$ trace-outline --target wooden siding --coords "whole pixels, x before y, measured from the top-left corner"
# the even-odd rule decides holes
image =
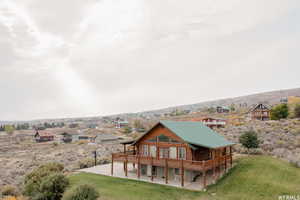
[[[159,148],[170,147],[176,147],[177,149],[177,157],[178,155],[178,147],[184,147],[186,150],[186,159],[188,160],[192,160],[192,151],[190,147],[179,137],[168,129],[161,125],[158,125],[151,130],[136,144],[138,152],[138,154],[142,155],[143,153],[143,149],[142,145],[148,145],[149,148],[150,148],[150,145],[153,145],[157,147],[157,156],[155,157],[159,158]],[[162,142],[157,142],[159,141],[153,142],[148,141],[160,135],[163,135],[168,137],[174,140],[178,141],[178,143]],[[150,152],[150,149],[147,151]]]

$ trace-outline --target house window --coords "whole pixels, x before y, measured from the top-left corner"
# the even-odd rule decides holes
[[[161,142],[169,142],[170,140],[170,138],[162,134],[163,135],[158,136],[158,141]]]
[[[180,169],[179,168],[175,168],[174,171],[175,175],[180,175]]]
[[[157,137],[153,137],[155,138],[152,138],[146,141],[149,142],[156,142],[157,141]]]
[[[143,145],[142,148],[143,146],[143,151],[142,151],[144,156],[148,156],[149,155],[148,150],[148,145]]]
[[[170,147],[170,151],[169,156],[171,159],[177,159],[177,148],[175,147]]]
[[[179,159],[186,159],[186,151],[185,147],[179,147],[178,150],[178,155]]]
[[[150,148],[150,156],[152,157],[156,157],[156,146],[151,145]]]
[[[161,148],[159,149],[160,151],[159,150],[160,158],[168,158],[169,156],[169,148]]]

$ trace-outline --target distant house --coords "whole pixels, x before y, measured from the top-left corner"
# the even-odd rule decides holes
[[[280,103],[285,104],[289,103],[288,102],[288,97],[285,97],[280,99]]]
[[[86,135],[74,135],[73,138],[74,141],[90,141],[91,139],[91,137]]]
[[[203,124],[211,128],[220,128],[225,126],[226,124],[226,120],[222,119],[215,118],[209,117],[204,117],[206,118],[202,118],[201,121]]]
[[[66,143],[70,143],[74,141],[74,138],[78,138],[78,135],[80,134],[76,133],[71,133],[66,132],[62,133],[62,139],[61,137],[62,142]]]
[[[92,123],[90,124],[89,125],[88,123],[87,128],[94,129],[98,128],[98,124]]]
[[[126,127],[129,125],[129,122],[125,120],[117,120],[119,121],[115,121],[115,127],[118,129]]]
[[[35,137],[36,142],[44,142],[53,141],[54,139],[54,135],[48,132],[43,132],[37,131],[35,135],[34,134],[34,139]]]
[[[250,113],[250,118],[253,120],[258,120],[265,121],[270,119],[270,110],[269,106],[265,105],[267,104],[260,103],[258,104],[256,104],[251,110],[250,108],[249,115]]]
[[[217,106],[216,111],[219,113],[229,113],[230,112],[230,108],[226,106]]]
[[[122,139],[122,138],[119,137],[108,133],[100,133],[102,134],[97,134],[95,138],[94,137],[94,142],[99,144],[102,143],[116,142]]]

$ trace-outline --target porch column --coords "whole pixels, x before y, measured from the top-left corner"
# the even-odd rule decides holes
[[[182,159],[181,162],[181,186],[184,187],[184,163]]]
[[[168,184],[168,159],[165,159],[165,183]]]
[[[114,154],[112,154],[111,167],[111,176],[113,176],[113,172],[114,158]]]

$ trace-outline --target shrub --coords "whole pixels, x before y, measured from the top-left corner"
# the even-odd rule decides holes
[[[49,175],[49,176],[42,180],[41,185],[40,183],[40,188],[39,200],[60,200],[66,188],[69,184],[69,182],[67,178],[62,174],[61,173],[57,173],[55,174]]]
[[[1,194],[4,196],[17,196],[18,194],[17,188],[15,188],[15,187],[11,185],[7,185],[3,187],[1,191]]]
[[[89,168],[94,166],[95,165],[95,160],[91,158],[86,158],[88,159],[80,160],[78,163],[80,169]],[[96,164],[99,165],[106,164],[110,163],[110,159],[108,158],[104,158],[102,159],[97,159],[97,163]]]
[[[61,174],[62,176],[62,172],[64,168],[62,164],[56,163],[50,163],[42,165],[34,170],[30,173],[25,176],[24,187],[24,194],[33,198],[34,199],[41,199],[44,192],[41,187],[44,181],[46,180],[50,181],[47,179],[54,174]],[[60,181],[64,181],[63,179]]]
[[[17,200],[17,198],[13,196],[8,196],[3,199],[4,200]]]
[[[289,114],[289,110],[287,104],[280,104],[271,109],[271,119],[274,120],[278,120],[287,118]]]
[[[132,128],[130,127],[126,127],[123,129],[123,133],[128,134],[132,132]]]
[[[248,131],[246,132],[240,136],[239,141],[242,145],[248,149],[253,148],[258,148],[259,146],[259,140],[258,140],[256,132],[252,131]]]
[[[51,145],[54,147],[58,146],[58,144],[59,143],[55,142]]]
[[[300,118],[300,104],[297,104],[294,109],[294,115],[296,118]]]
[[[79,145],[87,144],[89,142],[84,140],[80,140],[75,143]]]
[[[79,168],[82,169],[92,167],[96,164],[95,163],[94,159],[83,159],[85,160],[80,160],[78,164],[79,164]]]
[[[95,200],[99,197],[99,193],[95,190],[95,188],[89,185],[81,185],[77,187],[66,192],[63,197],[63,200]]]

